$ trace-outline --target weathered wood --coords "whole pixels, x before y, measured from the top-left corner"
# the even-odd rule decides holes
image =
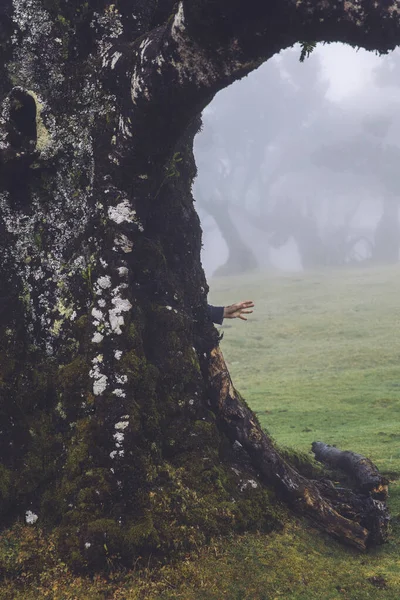
[[[370,493],[375,498],[383,500],[387,498],[388,492],[388,480],[380,474],[377,468],[370,459],[354,452],[350,451],[342,451],[335,447],[321,442],[313,442],[312,449],[317,460],[331,467],[341,469],[353,479],[356,487],[361,493]]]
[[[388,512],[385,504],[368,496],[360,496],[348,490],[324,483],[320,484],[303,477],[281,457],[268,436],[262,429],[255,416],[247,407],[234,388],[220,348],[216,347],[212,350],[209,365],[210,384],[212,389],[213,407],[221,427],[232,441],[237,440],[249,454],[262,479],[268,484],[272,484],[284,500],[296,511],[310,518],[322,529],[334,537],[361,550],[365,550],[368,546],[379,544],[387,539],[388,519]]]

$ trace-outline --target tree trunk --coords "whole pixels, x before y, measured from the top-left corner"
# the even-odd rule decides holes
[[[0,477],[1,519],[4,526],[30,511],[38,514],[38,524],[55,529],[63,555],[77,568],[98,569],[113,560],[131,564],[138,555],[188,548],[233,527],[270,526],[273,520],[264,488],[241,493],[236,476],[221,451],[225,446],[226,401],[221,415],[214,395],[212,409],[208,362],[214,360],[218,335],[207,318],[206,303],[207,286],[200,262],[201,233],[190,190],[195,171],[191,145],[199,124],[198,116],[216,92],[298,39],[341,41],[385,52],[399,41],[398,7],[346,2],[331,10],[327,3],[249,0],[245,8],[239,0],[181,2],[149,0],[80,2],[37,0],[4,0],[0,7],[0,335],[3,351],[0,356]],[[261,455],[247,447],[263,477],[276,483],[283,478],[278,456],[264,435]],[[362,547],[367,535],[357,522],[337,520],[335,536],[358,538]],[[322,516],[326,507],[312,490],[309,510],[304,493],[297,504],[331,530]]]
[[[397,198],[388,193],[384,198],[383,203],[383,212],[376,229],[374,239],[375,243],[372,256],[372,260],[377,263],[384,264],[396,264],[399,260],[400,238],[399,206]]]
[[[216,276],[225,276],[242,274],[250,271],[258,266],[258,262],[251,248],[245,244],[241,237],[239,232],[233,221],[229,211],[229,204],[224,202],[208,200],[202,203],[203,208],[213,217],[228,247],[228,257],[225,263],[218,267],[214,274]]]

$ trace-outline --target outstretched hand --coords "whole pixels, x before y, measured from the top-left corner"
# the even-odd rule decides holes
[[[250,314],[254,311],[248,310],[254,307],[253,301],[244,301],[239,303],[233,304],[229,306],[224,307],[224,318],[239,318],[243,320],[248,320],[244,315]]]

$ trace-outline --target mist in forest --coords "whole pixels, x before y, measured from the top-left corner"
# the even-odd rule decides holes
[[[337,44],[318,46],[304,62],[300,62],[300,45],[282,52],[245,78],[219,93],[203,113],[203,129],[195,138],[195,151],[198,173],[194,186],[194,194],[203,229],[203,263],[207,276],[238,274],[259,268],[283,271],[394,263],[399,260],[400,234],[399,218],[400,148],[400,50],[383,57]]]

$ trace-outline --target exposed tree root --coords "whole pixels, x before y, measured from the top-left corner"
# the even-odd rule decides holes
[[[372,497],[383,500],[387,499],[388,493],[388,480],[381,475],[376,467],[371,460],[359,454],[349,451],[342,451],[335,447],[326,444],[322,442],[313,442],[312,449],[317,460],[332,467],[341,469],[354,479],[357,489],[362,492],[367,493],[371,493]]]
[[[330,482],[318,482],[304,478],[280,456],[269,437],[262,429],[255,416],[234,388],[220,348],[212,349],[209,370],[213,407],[220,425],[233,443],[236,439],[247,452],[260,476],[267,484],[274,486],[278,494],[290,505],[293,510],[310,518],[323,530],[341,541],[364,551],[368,546],[382,543],[387,539],[389,515],[385,502],[373,498],[369,492],[356,493],[344,488],[337,488]]]

